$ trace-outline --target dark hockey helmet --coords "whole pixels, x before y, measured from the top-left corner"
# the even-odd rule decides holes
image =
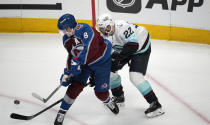
[[[65,14],[63,15],[59,18],[57,26],[59,30],[66,30],[68,26],[69,27],[72,29],[76,27],[77,23],[74,16],[70,14]]]

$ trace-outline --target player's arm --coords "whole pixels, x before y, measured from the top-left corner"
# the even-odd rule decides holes
[[[71,64],[72,54],[71,54],[73,39],[72,38],[68,38],[67,35],[64,35],[63,38],[63,45],[66,50],[68,53],[66,64],[66,69],[68,69],[69,71]]]
[[[67,50],[68,54],[66,63],[66,67],[65,67],[63,72],[60,78],[60,83],[61,85],[66,87],[67,86],[71,83],[72,79],[70,76],[70,72],[71,62],[72,57],[71,52],[70,54],[72,48],[70,44],[71,43],[69,38],[64,36],[63,39],[63,45],[66,50]]]
[[[123,47],[122,51],[118,54],[114,56],[112,54],[113,62],[112,60],[112,65],[111,69],[113,73],[114,72],[120,69],[127,63],[128,63],[129,60],[131,55],[135,53],[138,49],[139,44],[138,46],[138,44],[133,42],[128,42],[130,43],[125,44]]]
[[[119,58],[122,60],[128,58],[138,50],[139,44],[134,42],[130,42],[128,43],[127,43],[124,45],[122,50],[118,57]]]
[[[119,55],[115,56],[114,61],[112,63],[112,71],[114,72],[122,68],[129,60],[131,55],[135,53],[138,50],[139,46],[137,38],[135,34],[131,29],[129,26],[125,31],[121,33],[121,37],[123,38],[125,43],[123,47],[121,53],[120,51]]]
[[[81,40],[83,44],[83,48],[80,53],[78,57],[78,61],[80,62],[80,65],[84,65],[88,62],[86,62],[87,60],[85,59],[89,58],[86,56],[90,56],[88,52],[89,52],[88,50],[92,41],[92,38],[94,34],[92,29],[89,25],[85,24],[83,24],[81,28],[78,30],[77,35],[78,33],[77,38],[78,36]]]
[[[119,32],[119,36],[124,40],[123,42],[125,43],[123,47],[121,52],[120,53],[118,57],[119,58],[122,60],[123,60],[130,57],[133,54],[137,51],[139,47],[139,43],[137,42],[139,42],[137,38],[137,36],[134,31],[130,25],[127,25],[122,28],[124,29]]]
[[[73,76],[79,75],[81,73],[81,69],[80,68],[84,65],[86,64],[86,57],[88,54],[88,49],[91,39],[93,35],[93,32],[91,35],[90,31],[91,33],[90,27],[84,24],[79,26],[81,27],[75,31],[75,36],[79,39],[75,39],[75,41],[74,39],[75,45],[69,53],[72,53],[72,58],[70,62],[71,62],[70,71]]]

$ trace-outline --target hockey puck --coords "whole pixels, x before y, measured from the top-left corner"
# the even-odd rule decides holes
[[[20,101],[18,100],[14,100],[14,104],[18,105],[19,103],[20,105]]]

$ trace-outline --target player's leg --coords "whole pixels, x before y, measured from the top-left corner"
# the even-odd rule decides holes
[[[126,105],[124,103],[125,101],[123,88],[121,84],[121,79],[120,75],[116,72],[115,73],[111,72],[110,79],[110,86],[113,97],[114,102],[116,102],[118,106],[122,106]]]
[[[95,84],[95,89],[94,87],[96,97],[106,105],[114,114],[118,114],[119,113],[119,109],[116,103],[112,100],[111,99],[109,95],[109,90],[110,84],[109,86],[110,80],[110,73],[111,63],[111,59],[110,59],[105,62],[99,65],[93,66],[92,69],[94,70]]]
[[[152,88],[150,83],[148,82],[150,81],[145,80],[144,76],[146,73],[148,63],[151,50],[151,46],[145,53],[136,55],[133,58],[132,56],[130,68],[130,74],[129,72],[131,82],[134,84],[139,91],[144,97],[146,101],[150,104],[150,107],[145,111],[145,115],[149,117],[154,117],[163,114],[162,107],[158,100],[158,99]]]
[[[54,125],[62,125],[63,123],[64,118],[66,113],[74,102],[77,97],[82,91],[84,87],[84,84],[82,83],[78,83],[80,82],[73,81],[71,85],[70,84],[63,99],[61,104],[60,109],[58,112],[57,116],[55,120]]]
[[[80,74],[77,76],[73,78],[72,84],[69,85],[65,95],[62,101],[60,106],[60,110],[58,112],[57,116],[55,120],[54,125],[62,125],[64,120],[65,115],[66,113],[72,105],[76,99],[83,90],[85,84],[88,78],[89,74],[90,71],[86,68],[83,68],[81,74]]]
[[[145,115],[149,117],[154,117],[160,115],[164,113],[162,109],[162,107],[158,100],[158,99],[155,94],[149,82],[150,81],[145,80],[143,75],[142,73],[134,72],[130,72],[130,78],[132,82],[143,96],[144,96],[145,100],[150,104],[150,107],[145,111]]]
[[[119,72],[111,72],[110,81],[110,86],[112,93],[114,101],[119,105],[117,106],[123,106],[125,105],[124,101],[125,103],[124,90],[123,92],[123,87],[121,83],[121,78],[119,74],[117,73]],[[119,55],[119,53],[117,52],[113,52],[112,55],[112,60],[115,60]],[[126,58],[128,59],[124,59],[122,63],[121,61],[121,63],[123,66],[129,62],[130,60],[130,58]]]

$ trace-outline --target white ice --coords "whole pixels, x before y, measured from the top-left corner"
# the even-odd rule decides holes
[[[86,87],[70,109],[64,121],[64,125],[210,125],[210,45],[199,44],[170,41],[156,40],[152,39],[152,51],[147,73],[146,77],[150,82],[159,100],[163,107],[165,114],[161,116],[153,118],[146,118],[144,114],[145,109],[149,106],[146,101],[132,84],[129,79],[127,66],[120,71],[125,92],[125,96],[126,100],[125,107],[120,108],[120,113],[117,115],[112,114],[109,110],[105,109],[99,100],[95,97],[93,89],[94,88]],[[33,115],[59,99],[62,98],[65,93],[66,88],[62,87],[46,104],[30,96],[33,91],[46,98],[59,84],[59,79],[65,65],[67,53],[62,44],[61,37],[57,34],[31,34],[33,33],[10,34],[4,33],[0,35],[0,119],[1,125],[53,125],[54,120],[60,105],[58,105],[29,121],[15,120],[10,118],[10,114],[14,112],[24,115]],[[20,105],[14,105],[14,99],[20,100]]]

